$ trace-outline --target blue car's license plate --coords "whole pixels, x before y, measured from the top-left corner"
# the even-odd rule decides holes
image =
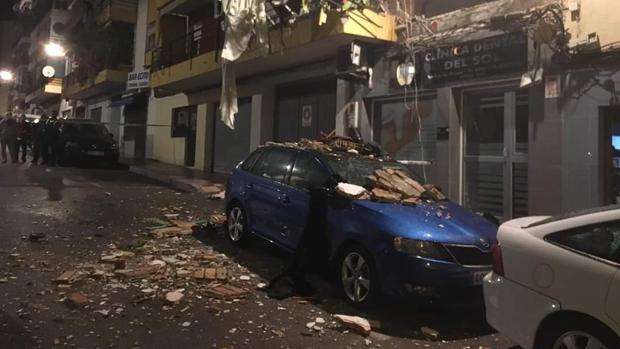
[[[482,285],[484,277],[490,272],[487,271],[484,271],[480,272],[474,272],[473,275],[473,285]]]

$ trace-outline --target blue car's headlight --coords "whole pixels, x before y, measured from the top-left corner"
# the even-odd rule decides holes
[[[394,246],[397,251],[413,256],[428,258],[439,260],[444,260],[448,261],[452,260],[451,256],[441,244],[429,241],[409,239],[402,237],[396,237],[394,240]]]

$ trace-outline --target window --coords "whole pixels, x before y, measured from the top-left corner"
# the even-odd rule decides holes
[[[196,106],[185,107],[177,108],[173,109],[172,114],[171,137],[186,137],[191,131],[195,130],[196,110]]]
[[[262,149],[259,149],[254,152],[247,158],[246,159],[241,166],[242,170],[249,171],[254,165],[255,164],[262,153]]]
[[[275,181],[284,182],[285,177],[290,168],[294,153],[291,149],[270,149],[265,152],[263,156],[261,156],[260,160],[254,167],[252,172],[258,175]]]
[[[325,156],[324,159],[329,165],[335,173],[336,173],[349,183],[362,186],[366,186],[369,184],[367,178],[374,173],[375,170],[383,168],[389,168],[401,170],[408,174],[409,176],[424,185],[424,182],[417,174],[398,162],[382,161],[376,159],[372,159],[344,156]]]
[[[399,98],[374,101],[373,106],[373,114],[372,125],[373,129],[372,140],[377,144],[389,155],[396,160],[430,162],[425,165],[420,164],[410,165],[413,169],[422,174],[426,174],[425,178],[430,182],[437,183],[438,185],[447,184],[442,182],[444,175],[437,166],[437,148],[438,126],[446,126],[444,117],[434,95],[420,97],[415,104],[409,100],[405,103],[405,98]]]
[[[566,231],[555,233],[548,236],[547,240],[551,241],[569,248],[616,263],[620,263],[620,221],[615,221],[606,223],[581,227]]]
[[[107,128],[103,125],[99,124],[64,123],[61,127],[64,134],[70,136],[94,137],[95,138],[105,138],[109,137],[110,133]]]
[[[300,153],[297,158],[291,174],[290,185],[302,189],[307,189],[324,185],[329,177],[329,173],[327,171],[315,156],[307,153]]]
[[[99,107],[90,110],[90,119],[95,121],[99,122],[101,121],[102,113],[102,109],[103,108]]]

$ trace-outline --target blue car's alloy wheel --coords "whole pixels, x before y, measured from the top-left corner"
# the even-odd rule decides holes
[[[242,208],[238,206],[234,206],[229,212],[227,225],[228,235],[230,239],[233,243],[237,243],[241,242],[244,236],[245,228],[245,219]]]
[[[345,255],[342,261],[341,270],[341,280],[343,289],[345,294],[352,303],[362,303],[369,297],[371,289],[371,270],[370,266],[364,257],[359,252],[352,251]]]

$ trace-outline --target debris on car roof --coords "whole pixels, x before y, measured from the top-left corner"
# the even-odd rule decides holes
[[[446,196],[433,184],[422,185],[403,170],[385,167],[375,170],[373,174],[367,177],[367,186],[363,187],[347,183],[340,183],[335,188],[338,193],[355,200],[371,200],[389,203],[398,203],[406,205],[415,205],[425,200],[440,201],[446,200]],[[393,160],[376,146],[367,143],[356,141],[348,137],[335,136],[333,132],[327,135],[323,134],[318,140],[302,139],[298,142],[287,142],[283,143],[267,142],[265,146],[279,146],[297,149],[312,150],[325,154],[340,156],[338,155],[356,156],[386,161]]]
[[[380,148],[374,145],[360,141],[357,141],[349,137],[340,136],[336,136],[334,131],[328,134],[321,133],[321,136],[316,140],[311,140],[303,137],[299,142],[287,142],[281,143],[268,141],[264,146],[280,146],[299,149],[313,150],[319,152],[335,155],[342,154],[340,155],[349,154],[370,157],[379,157],[389,159],[381,150]]]

